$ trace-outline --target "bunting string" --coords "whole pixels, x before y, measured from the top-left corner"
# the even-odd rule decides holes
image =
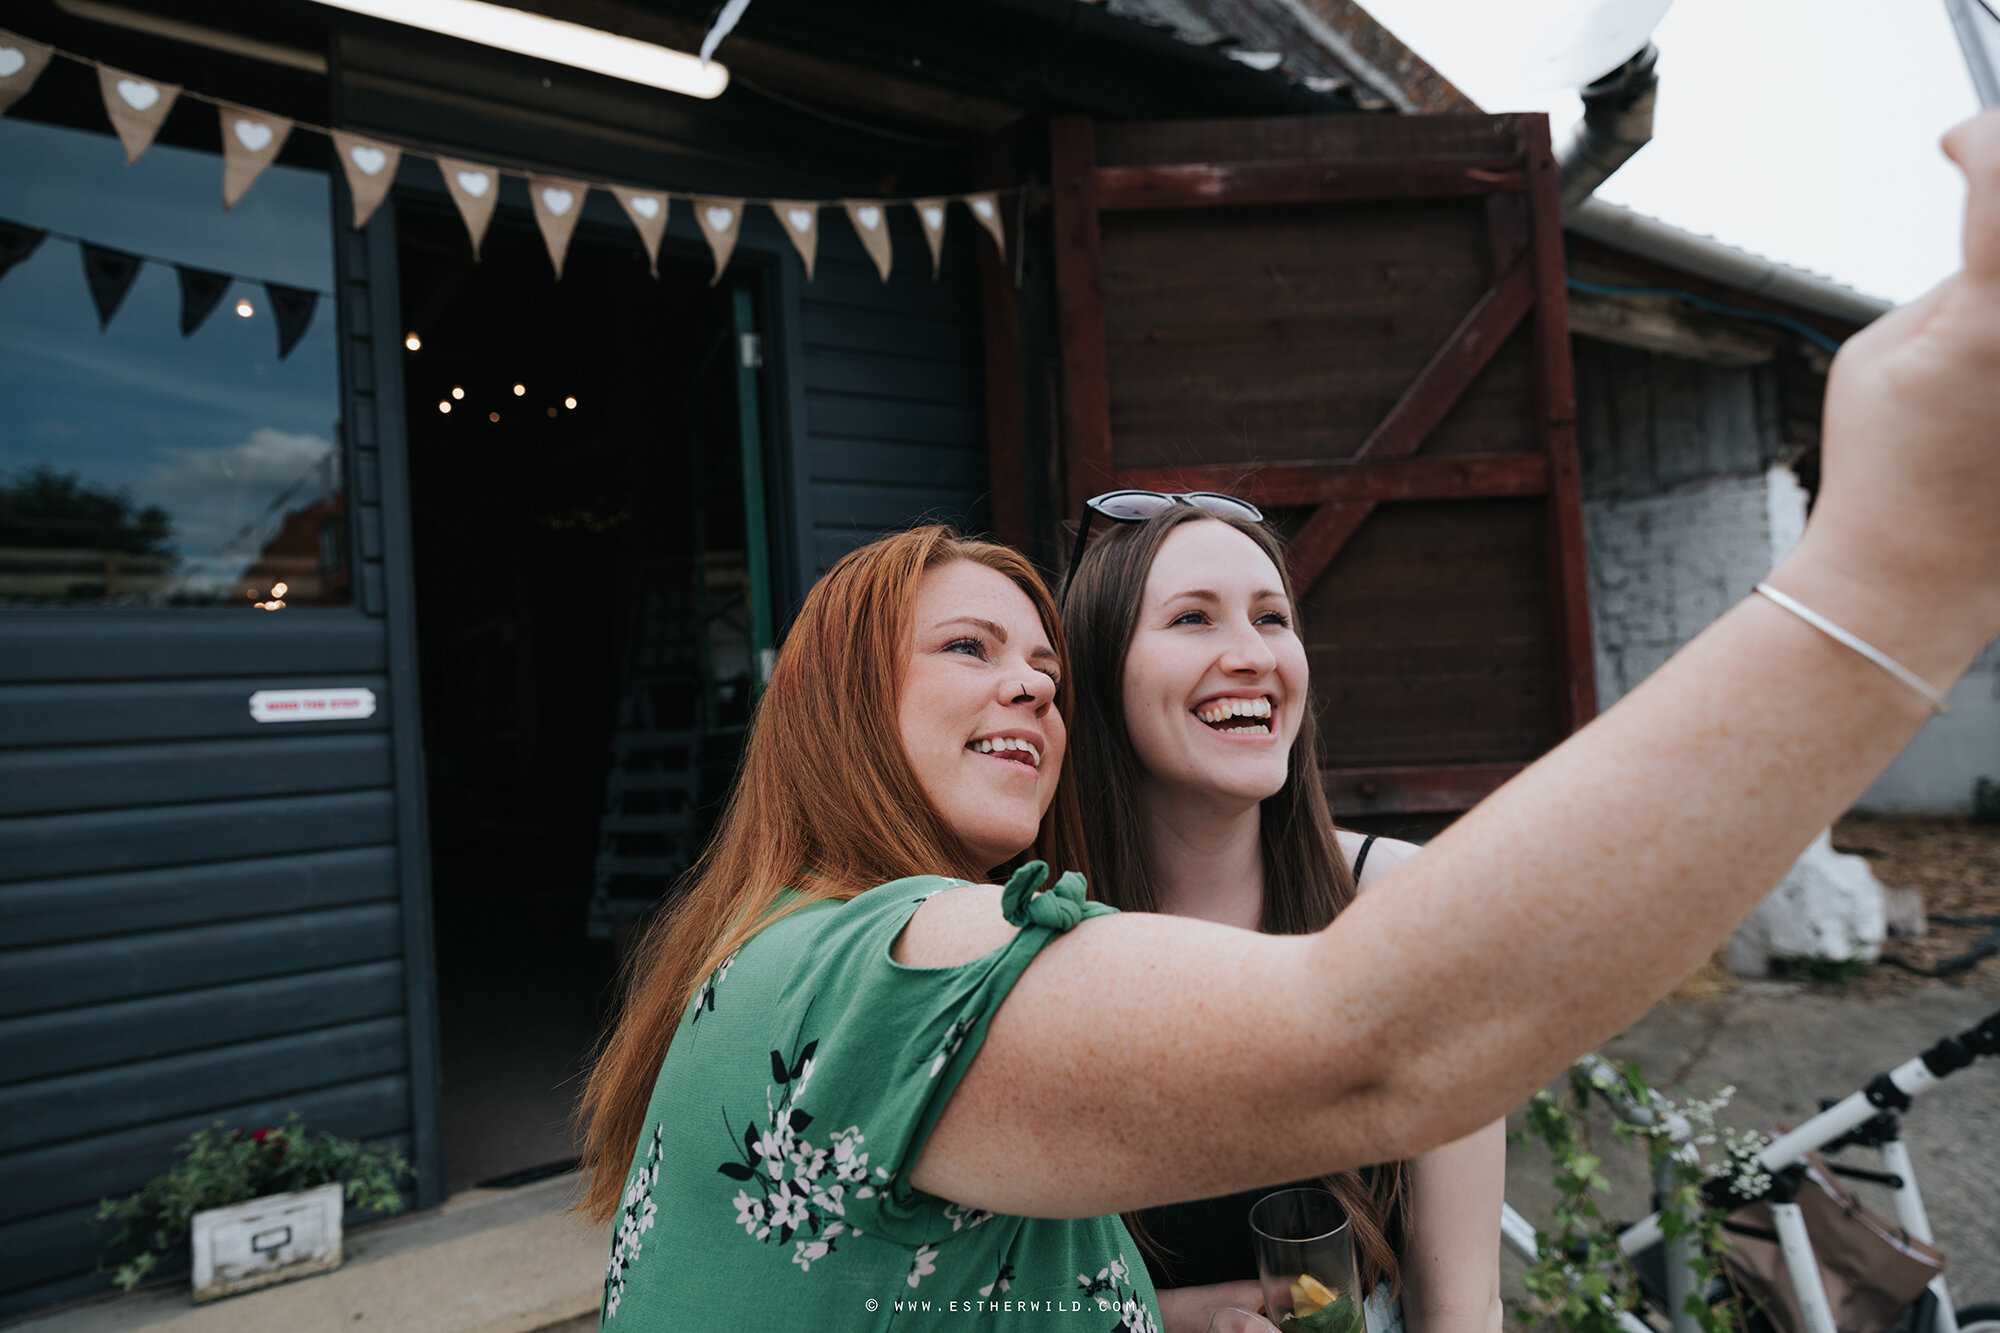
[[[181,294],[180,330],[183,337],[191,336],[217,307],[231,285],[241,282],[264,287],[277,327],[279,359],[286,359],[308,329],[320,298],[334,295],[322,289],[297,287],[248,276],[198,268],[158,256],[108,247],[75,235],[0,219],[0,278],[35,252],[44,240],[53,239],[76,245],[80,252],[88,288],[102,328],[107,328],[146,262],[175,269]]]
[[[669,213],[676,202],[689,206],[716,262],[711,284],[719,282],[735,249],[746,208],[769,209],[813,279],[823,209],[843,212],[884,283],[889,279],[894,261],[886,210],[898,206],[913,210],[938,277],[951,205],[962,204],[1006,259],[1006,238],[1000,200],[1022,190],[1017,186],[942,196],[810,200],[704,195],[640,184],[574,178],[462,159],[421,143],[375,137],[292,119],[108,66],[99,61],[0,29],[0,116],[25,94],[54,57],[92,68],[97,74],[106,113],[131,163],[145,153],[176,102],[185,97],[217,107],[223,146],[223,207],[234,208],[297,130],[329,136],[353,200],[353,226],[363,229],[387,196],[403,156],[432,160],[467,229],[475,260],[497,205],[502,175],[525,180],[534,217],[558,280],[585,198],[592,189],[612,194],[642,241],[653,276]]]

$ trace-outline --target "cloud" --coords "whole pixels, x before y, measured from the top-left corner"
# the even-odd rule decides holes
[[[151,477],[134,489],[142,503],[159,504],[171,513],[176,547],[188,561],[183,580],[190,585],[230,581],[254,559],[286,515],[340,488],[337,446],[324,435],[259,427],[234,445],[206,448],[171,447],[162,451],[167,457]]]

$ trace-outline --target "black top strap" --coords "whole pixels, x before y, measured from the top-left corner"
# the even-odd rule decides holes
[[[1360,882],[1364,865],[1370,850],[1378,835],[1371,834],[1366,836],[1354,859],[1352,871],[1355,882],[1358,888]]]

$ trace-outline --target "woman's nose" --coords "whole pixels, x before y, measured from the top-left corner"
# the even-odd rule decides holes
[[[1031,704],[1039,708],[1052,702],[1055,691],[1053,680],[1038,667],[1020,666],[1006,674],[1000,686],[1000,694],[1005,702],[1017,704]]]
[[[1263,674],[1275,669],[1276,658],[1269,645],[1253,624],[1236,627],[1230,635],[1220,664],[1226,671],[1238,673]]]

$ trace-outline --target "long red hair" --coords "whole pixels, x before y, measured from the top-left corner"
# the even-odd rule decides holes
[[[962,559],[1007,575],[1029,597],[1063,666],[1055,706],[1066,714],[1070,705],[1066,648],[1055,602],[1031,564],[1009,547],[964,538],[945,526],[925,526],[883,538],[844,557],[812,588],[789,634],[758,708],[737,782],[713,839],[670,906],[657,914],[628,961],[624,1004],[605,1037],[578,1107],[589,1183],[581,1207],[600,1223],[615,1214],[660,1068],[681,1018],[701,981],[764,926],[814,901],[850,899],[879,883],[921,873],[982,880],[997,868],[979,864],[923,791],[900,740],[896,695],[908,655],[914,601],[926,571]],[[1087,870],[1077,798],[1065,766],[1034,852],[1061,869]]]

